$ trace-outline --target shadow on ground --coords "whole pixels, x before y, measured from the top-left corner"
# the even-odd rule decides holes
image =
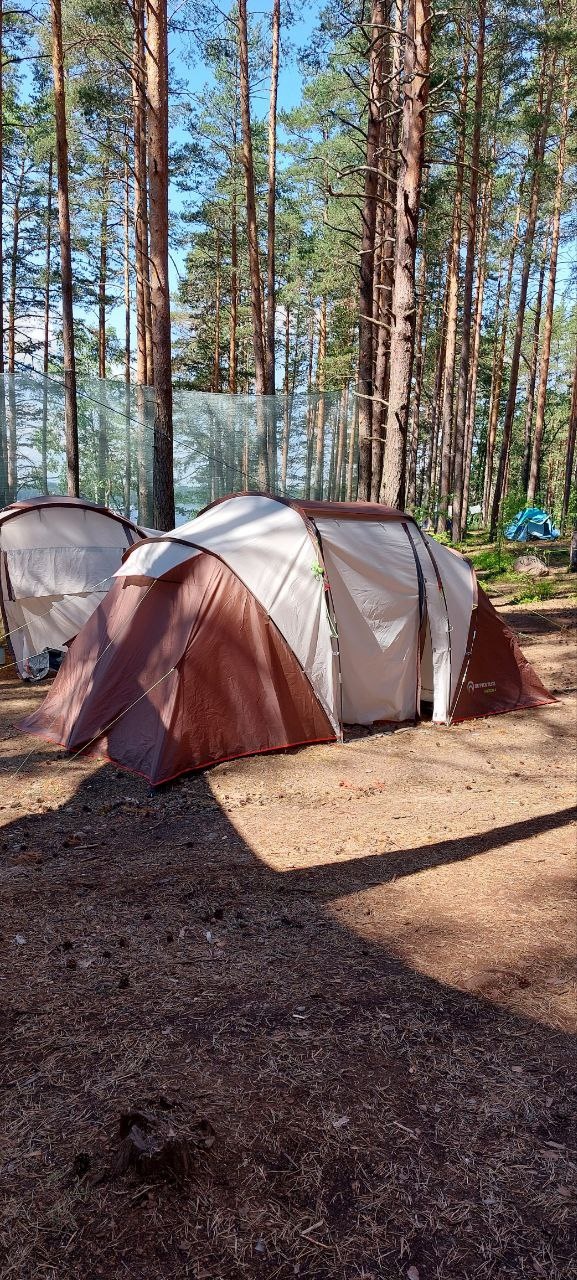
[[[248,1276],[390,1280],[418,1273],[419,1280],[541,1277],[552,1280],[574,1274],[575,1167],[568,1136],[575,1096],[574,1047],[569,1037],[415,972],[402,958],[338,921],[331,903],[383,883],[566,827],[572,810],[499,826],[487,834],[278,873],[258,860],[201,775],[155,794],[109,765],[89,774],[78,761],[79,786],[72,800],[32,817],[17,811],[2,832],[3,981],[1,1002],[4,1103],[8,1123],[0,1220],[0,1275],[20,1280],[130,1277],[139,1280]],[[132,1173],[109,1179],[120,1114],[138,1102],[163,1100],[177,1128],[199,1115],[212,1121],[218,1139],[185,1186],[144,1182]]]

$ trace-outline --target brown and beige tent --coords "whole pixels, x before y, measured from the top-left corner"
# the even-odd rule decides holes
[[[291,501],[260,494],[240,494],[218,501],[186,525],[135,546],[126,553],[110,591],[78,635],[42,707],[21,726],[75,751],[90,748],[157,783],[227,759],[341,737],[343,725],[412,722],[428,703],[438,723],[537,706],[553,701],[476,581],[472,568],[462,556],[424,535],[411,517],[379,505]]]

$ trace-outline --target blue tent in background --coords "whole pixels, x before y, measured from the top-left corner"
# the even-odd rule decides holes
[[[513,541],[524,542],[534,539],[545,540],[552,540],[560,537],[560,532],[554,527],[552,519],[546,512],[539,508],[531,507],[520,511],[506,527],[504,531],[506,539]]]

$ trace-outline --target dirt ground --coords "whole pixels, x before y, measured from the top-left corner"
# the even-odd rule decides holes
[[[0,891],[1,895],[0,1078],[4,1119],[0,1197],[0,1274],[3,1280],[175,1280],[242,1276],[310,1280],[569,1280],[576,1275],[577,1147],[575,1141],[574,833],[576,652],[571,599],[562,594],[536,605],[500,606],[520,633],[523,648],[559,701],[541,709],[442,729],[426,726],[354,737],[347,743],[231,763],[151,795],[145,783],[98,761],[72,760],[12,727],[44,694],[11,680],[0,683]],[[182,1136],[207,1119],[217,1134],[211,1150],[198,1152],[188,1179],[118,1168],[120,1116],[143,1107]]]

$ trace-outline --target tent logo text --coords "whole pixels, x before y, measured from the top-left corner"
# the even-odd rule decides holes
[[[468,692],[472,694],[476,691],[482,690],[484,692],[496,692],[496,687],[494,679],[489,681],[476,682],[470,681],[468,682],[467,687]]]

